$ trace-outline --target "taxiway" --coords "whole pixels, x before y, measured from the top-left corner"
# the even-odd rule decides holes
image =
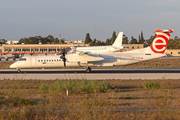
[[[84,69],[44,69],[46,70],[38,69],[22,69],[22,71],[23,72],[19,73],[14,69],[0,69],[0,80],[26,80],[31,79],[42,80],[46,80],[65,79],[78,79],[97,80],[135,80],[139,79],[144,80],[155,80],[160,79],[158,80],[173,79],[180,79],[180,69],[93,69],[91,73],[86,73]]]

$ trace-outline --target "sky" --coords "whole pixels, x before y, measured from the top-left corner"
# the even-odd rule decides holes
[[[137,39],[142,30],[145,39],[149,38],[153,35],[155,30],[164,29],[171,29],[175,30],[171,37],[172,39],[176,36],[180,37],[180,31],[179,27],[180,17],[180,0],[14,0],[0,0],[0,38],[8,40],[18,40],[25,37],[40,36],[45,37],[51,35],[58,39],[60,33],[61,34],[61,38],[65,38],[67,40],[84,40],[88,32],[91,38],[92,39],[97,38],[95,39],[104,41],[112,36],[113,30],[117,34],[122,31],[127,36],[130,42],[131,36]]]

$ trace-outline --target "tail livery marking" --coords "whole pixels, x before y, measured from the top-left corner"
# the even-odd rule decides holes
[[[167,30],[158,30],[154,31],[157,35],[155,37],[150,47],[153,52],[156,53],[164,53],[167,47],[168,42],[170,37],[170,33],[171,33],[174,31],[171,29]]]

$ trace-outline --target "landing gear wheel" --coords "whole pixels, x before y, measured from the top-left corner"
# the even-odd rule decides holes
[[[91,72],[91,68],[89,66],[87,70],[86,68],[86,72],[89,73]]]
[[[86,69],[86,73],[90,73],[91,71],[91,69]]]
[[[20,73],[22,71],[19,69],[17,69],[17,72]]]

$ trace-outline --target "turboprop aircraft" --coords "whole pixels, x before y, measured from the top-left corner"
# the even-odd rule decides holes
[[[123,32],[120,32],[117,37],[114,43],[110,46],[98,46],[84,47],[74,47],[70,48],[73,49],[69,52],[67,53],[83,53],[81,52],[90,53],[109,53],[116,52],[123,48],[122,44],[123,36]]]
[[[167,47],[168,42],[171,34],[169,34],[173,32],[172,28],[167,30],[158,30],[154,31],[156,35],[155,36],[153,41],[150,47],[143,48],[141,49],[133,50],[125,52],[97,54],[95,53],[87,53],[83,52],[81,53],[57,55],[35,56],[27,56],[14,63],[9,67],[12,68],[16,68],[20,73],[20,69],[25,68],[48,68],[68,66],[71,67],[80,66],[85,67],[86,71],[87,72],[91,72],[91,66],[111,66],[126,65],[141,62],[166,56],[164,53]]]

